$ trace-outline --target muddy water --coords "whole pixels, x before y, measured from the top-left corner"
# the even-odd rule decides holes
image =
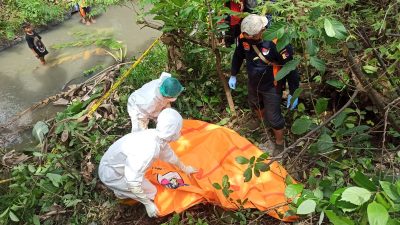
[[[50,49],[52,45],[68,42],[75,39],[70,34],[75,31],[82,29],[95,32],[99,30],[103,30],[112,33],[116,39],[121,41],[127,45],[128,51],[128,56],[138,55],[145,50],[160,33],[150,28],[142,28],[137,25],[134,11],[126,7],[113,7],[96,19],[97,23],[90,26],[81,24],[79,15],[75,14],[71,19],[52,29],[41,33],[42,40],[49,50],[50,53],[46,56],[47,65],[42,66],[32,53],[25,42],[19,44],[0,53],[0,125],[4,123],[20,112],[43,99],[58,93],[66,83],[72,80],[83,76],[82,72],[95,66],[101,64],[105,66],[109,65],[113,63],[113,58],[92,47],[72,48],[57,50]],[[15,131],[38,120],[54,115],[54,112],[61,109],[54,107],[47,107],[47,108],[29,113],[7,130],[4,129],[0,130],[0,147],[21,143],[24,137],[20,135],[15,135]]]

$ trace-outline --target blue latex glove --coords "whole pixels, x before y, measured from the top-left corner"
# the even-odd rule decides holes
[[[235,89],[236,87],[236,76],[233,76],[231,75],[228,82],[229,86],[231,89]]]
[[[291,100],[292,96],[292,95],[289,94],[288,96],[287,103],[287,108],[289,108],[289,106],[291,111],[292,110],[296,108],[298,104],[298,98],[295,99],[291,107],[290,107]]]

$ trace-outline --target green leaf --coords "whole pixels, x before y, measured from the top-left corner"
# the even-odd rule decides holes
[[[320,74],[324,74],[326,69],[325,61],[314,56],[311,56],[310,59],[310,64],[320,72],[322,73]]]
[[[306,215],[315,212],[316,204],[316,202],[315,201],[311,199],[306,199],[308,200],[303,201],[299,206],[296,213],[300,215]]]
[[[56,126],[55,133],[57,134],[61,134],[59,133],[63,132],[64,128],[64,124],[66,123],[61,123],[60,125]]]
[[[331,149],[334,145],[332,138],[327,134],[322,134],[319,138],[317,142],[317,146],[319,151],[321,152],[325,152]]]
[[[288,185],[293,184],[293,180],[291,176],[290,175],[286,175],[285,180],[285,184]]]
[[[396,184],[397,193],[400,194],[400,180],[398,180],[397,179]],[[400,159],[400,150],[397,154]]]
[[[292,133],[299,135],[304,133],[308,131],[312,122],[310,119],[306,118],[300,118],[296,120],[295,120],[291,128]]]
[[[317,101],[316,106],[316,110],[317,114],[320,114],[326,111],[327,109],[328,103],[328,99],[326,98],[319,98]]]
[[[318,220],[318,225],[321,225],[323,221],[325,216],[325,212],[323,210],[320,215],[319,222]]]
[[[371,192],[364,188],[356,187],[350,187],[345,189],[341,196],[341,200],[349,202],[355,205],[360,206],[366,202],[371,198]]]
[[[293,105],[294,101],[298,98],[303,91],[303,89],[299,87],[299,88],[296,89],[292,96],[291,100],[290,105]]]
[[[36,225],[40,225],[40,220],[38,216],[37,215],[33,215],[32,220],[33,220],[33,224]]]
[[[308,33],[310,37],[314,37],[318,38],[320,36],[319,29],[317,29],[314,27],[307,27],[307,33]]]
[[[254,169],[254,175],[257,177],[261,176],[260,175],[260,169],[259,171],[256,167],[252,168]]]
[[[285,192],[285,196],[289,198],[293,198],[300,194],[303,190],[304,189],[304,185],[300,184],[290,184],[286,187]]]
[[[346,118],[347,118],[347,114],[349,113],[345,112],[341,112],[333,121],[332,123],[334,124],[335,128],[337,128],[342,125]]]
[[[278,81],[282,79],[292,71],[295,70],[300,62],[300,60],[298,59],[294,59],[288,62],[284,65],[283,66],[279,71],[275,77],[275,80]]]
[[[324,23],[324,28],[327,35],[327,36],[331,37],[335,37],[335,31],[331,22],[328,18],[325,18]]]
[[[276,37],[278,40],[282,38],[285,33],[285,28],[283,27],[279,29],[276,33]]]
[[[287,45],[289,45],[292,38],[291,34],[287,32],[285,32],[282,37],[278,39],[276,46],[278,52],[279,52],[284,49]]]
[[[0,218],[3,218],[9,213],[10,209],[11,208],[7,208],[0,216]]]
[[[345,85],[344,83],[338,80],[330,80],[326,81],[326,83],[338,89],[342,89]]]
[[[223,126],[225,125],[229,122],[229,118],[225,118],[223,119],[219,122],[215,125]]]
[[[249,161],[250,164],[253,164],[255,161],[255,156],[252,156]]]
[[[64,200],[65,207],[72,207],[76,206],[79,202],[83,202],[82,201],[81,199],[75,199],[71,200],[67,199],[69,200]]]
[[[243,165],[244,164],[248,164],[249,163],[249,159],[246,158],[242,156],[239,156],[235,158],[236,162]]]
[[[219,185],[221,184],[215,183],[212,184],[215,189],[220,190],[223,188]]]
[[[362,67],[364,68],[363,69],[366,73],[371,74],[376,73],[378,70],[378,68],[370,65],[366,65]]]
[[[269,155],[269,153],[267,152],[265,152],[261,154],[256,161],[259,162],[261,162],[267,159],[268,159]]]
[[[192,54],[202,52],[208,50],[205,48],[196,48],[190,51],[188,52],[190,53],[194,53]]]
[[[59,187],[59,185],[62,181],[62,176],[58,174],[51,173],[47,173],[46,176],[47,177],[48,177],[55,187]]]
[[[343,24],[340,22],[336,20],[333,19],[332,18],[331,23],[335,31],[335,38],[340,39],[345,39],[347,36],[347,31]]]
[[[359,171],[357,171],[353,174],[352,179],[358,186],[368,189],[370,191],[377,191],[377,188],[375,184],[371,181],[370,181],[368,177]]]
[[[321,189],[319,188],[318,188],[314,190],[313,193],[315,197],[319,200],[322,200],[323,198],[323,193]]]
[[[180,218],[179,214],[175,213],[172,218],[170,222],[172,224],[179,224]]]
[[[329,220],[333,225],[354,225],[354,222],[348,218],[346,217],[340,217],[335,214],[334,211],[330,210],[325,210],[325,213]]]
[[[171,0],[176,6],[181,7],[182,7],[185,2],[184,0]]]
[[[266,163],[262,162],[257,162],[255,165],[255,169],[258,170],[263,171],[261,172],[266,172],[268,169],[268,167]]]
[[[285,23],[281,22],[273,22],[270,27],[265,31],[263,35],[263,39],[266,40],[271,41],[277,37],[277,34],[280,29],[285,28]]]
[[[344,136],[349,135],[353,135],[357,133],[361,134],[362,133],[367,130],[371,128],[370,127],[366,125],[359,125],[361,126],[354,127],[349,129],[342,134]]]
[[[342,209],[344,213],[345,212],[351,212],[356,210],[359,206],[356,205],[346,201],[338,200],[335,205],[338,208]]]
[[[319,7],[312,8],[310,13],[309,18],[312,21],[314,21],[319,18],[322,12],[322,11],[321,7],[317,6]]]
[[[370,203],[367,208],[368,220],[370,225],[386,225],[389,218],[389,215],[385,207],[378,203],[374,201],[375,202]]]
[[[230,186],[229,179],[227,175],[224,175],[222,179],[222,187],[225,188],[229,188]]]
[[[78,113],[82,110],[83,102],[79,101],[75,101],[65,110],[68,112],[72,114],[74,114]]]
[[[34,173],[36,171],[35,167],[31,164],[29,164],[28,167],[29,172]]]
[[[224,195],[227,199],[229,197],[230,193],[228,189],[222,189],[223,196]]]
[[[251,180],[252,176],[252,172],[251,168],[247,168],[244,173],[245,180],[243,181],[246,182],[247,182]]]
[[[389,198],[396,202],[400,202],[400,196],[398,192],[397,194],[396,186],[390,183],[391,182],[383,181],[379,181],[380,183],[380,185]]]
[[[87,106],[95,99],[103,95],[101,94],[103,93],[95,93],[97,94],[92,94],[89,99],[88,99],[82,103],[82,108],[86,108],[86,106]]]
[[[311,56],[315,56],[317,54],[318,50],[318,49],[317,45],[313,39],[308,39],[306,43],[306,47],[307,53]]]
[[[19,222],[20,221],[18,217],[10,210],[9,212],[9,216],[11,220],[15,222]]]
[[[336,20],[332,19],[325,18],[324,22],[324,26],[325,32],[328,37],[339,39],[345,39],[347,34],[347,33],[346,29],[342,23]]]
[[[45,135],[49,132],[49,130],[48,126],[45,122],[41,121],[38,121],[34,126],[32,132],[33,137],[37,140],[42,144],[44,140]]]

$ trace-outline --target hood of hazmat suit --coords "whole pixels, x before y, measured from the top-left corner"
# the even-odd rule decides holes
[[[163,96],[160,91],[160,88],[162,84],[167,78],[171,78],[171,74],[163,72],[160,77],[160,78],[149,82],[145,84],[140,88],[133,92],[130,96],[128,100],[128,112],[131,117],[134,116],[141,119],[156,119],[161,111],[165,108],[170,107],[171,99]]]
[[[175,141],[179,139],[183,120],[181,116],[176,110],[169,108],[162,110],[157,119],[157,122],[156,129],[158,132],[158,137],[166,142],[170,142]]]
[[[159,159],[175,165],[180,161],[167,143],[176,140],[180,137],[180,132],[182,125],[182,117],[177,111],[171,108],[167,108],[162,111],[158,118],[156,129],[150,129],[134,133],[128,134],[119,139],[113,144],[109,148],[104,155],[101,160],[99,168],[99,177],[107,186],[107,183],[122,179],[127,182],[117,182],[125,186],[119,188],[127,190],[131,187],[140,186],[143,180],[146,171],[155,159]]]

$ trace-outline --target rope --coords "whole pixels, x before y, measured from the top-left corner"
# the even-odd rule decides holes
[[[157,43],[158,42],[160,38],[157,38],[146,50],[135,62],[112,86],[97,102],[93,105],[88,113],[88,116],[91,116],[98,108],[102,103],[105,100],[109,97],[112,92],[116,90],[129,75],[133,69],[137,66],[150,51]]]

